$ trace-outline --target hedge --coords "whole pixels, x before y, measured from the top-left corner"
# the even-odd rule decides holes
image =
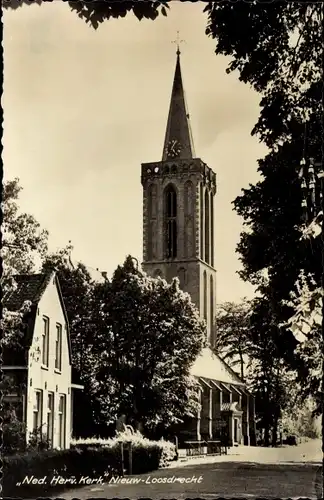
[[[132,444],[133,456],[133,473],[135,474],[145,472],[156,469],[160,467],[164,467],[177,458],[177,454],[175,444],[169,441],[162,439],[155,441],[146,438],[138,431],[134,433],[128,431],[124,431],[113,438],[101,439],[103,438],[93,438],[74,440],[71,441],[71,446],[77,447],[94,446],[99,447],[101,446],[116,447],[120,448],[120,442],[122,441],[125,445],[130,442]],[[128,447],[124,446],[125,460],[125,466],[127,469],[128,463]]]
[[[145,473],[154,470],[175,458],[175,448],[173,444],[166,441],[150,441],[136,433],[131,440],[128,435],[121,435],[109,440],[94,439],[72,442],[70,450],[50,450],[39,452],[32,452],[3,457],[3,483],[2,496],[7,497],[33,498],[51,496],[67,488],[76,488],[87,484],[79,481],[83,477],[88,476],[94,479],[101,477],[106,484],[112,475],[121,475],[122,469],[120,447],[120,441],[132,441],[133,457],[133,474]],[[56,476],[61,476],[66,479],[72,479],[72,483],[60,484],[51,482]],[[128,462],[128,455],[127,446],[124,446],[124,464],[127,474]],[[26,476],[30,481],[33,477],[36,481],[45,477],[44,484],[37,484],[27,483]]]
[[[3,457],[3,485],[2,493],[4,497],[12,497],[33,498],[49,496],[68,487],[77,487],[82,485],[79,482],[82,476],[88,476],[93,478],[97,478],[101,476],[108,478],[115,474],[121,474],[120,463],[120,456],[115,449],[104,447],[100,448],[89,447],[82,449],[74,448],[67,450],[52,450],[40,452],[35,452]],[[66,479],[72,479],[73,483],[61,484],[57,484],[55,481],[51,483],[56,476],[61,476]],[[27,484],[26,476],[30,480],[33,478],[39,480],[45,477],[44,484]]]

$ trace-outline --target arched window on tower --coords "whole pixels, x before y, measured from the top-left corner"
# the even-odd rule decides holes
[[[205,197],[205,262],[209,264],[210,250],[210,227],[209,208],[210,208],[209,195],[209,194],[206,188]]]
[[[194,253],[195,246],[194,223],[194,212],[195,206],[194,187],[191,181],[187,181],[184,186],[184,215],[185,221],[184,240],[184,250],[183,254],[185,258],[189,258],[193,257]]]
[[[214,266],[214,197],[213,193],[210,193],[210,212],[211,232],[211,246],[210,244],[211,250],[210,262],[211,266]]]
[[[204,207],[203,190],[203,186],[201,182],[200,184],[200,257],[203,261],[204,257]]]
[[[203,276],[203,311],[204,319],[207,325],[208,325],[208,312],[207,293],[207,275],[206,271],[204,271]]]
[[[213,346],[214,343],[214,282],[212,274],[210,277],[210,341]]]
[[[147,195],[148,206],[147,207],[147,256],[148,260],[152,260],[156,258],[156,229],[157,197],[157,189],[155,184],[151,184],[148,188]]]
[[[166,258],[175,258],[177,255],[177,195],[175,189],[171,184],[165,190],[164,194],[165,212],[165,252]]]

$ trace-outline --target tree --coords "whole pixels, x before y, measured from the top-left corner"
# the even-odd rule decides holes
[[[74,429],[75,434],[86,437],[100,433],[102,424],[101,413],[98,409],[99,405],[98,398],[104,398],[105,394],[97,394],[97,388],[96,375],[100,365],[100,359],[97,355],[98,346],[96,346],[98,325],[96,321],[101,304],[96,301],[95,290],[97,285],[92,279],[85,265],[80,262],[74,265],[71,263],[70,256],[73,247],[69,244],[58,252],[48,255],[43,263],[43,270],[55,268],[57,273],[69,321],[72,356],[73,374],[77,373],[84,388],[81,394],[77,393],[75,397],[75,406],[84,408],[82,412],[75,412]],[[93,417],[98,414],[97,420]]]
[[[92,335],[92,322],[91,317],[93,305],[93,294],[95,285],[85,265],[79,262],[75,265],[72,265],[69,257],[73,247],[69,244],[68,246],[53,254],[49,254],[43,262],[43,271],[47,269],[54,268],[57,272],[62,293],[70,325],[70,331],[73,361],[74,366],[77,367],[81,375],[83,374],[86,361],[86,353],[88,348],[92,346],[93,342]]]
[[[305,398],[312,396],[315,401],[315,408],[313,413],[316,415],[323,413],[323,370],[324,366],[323,353],[324,346],[323,329],[323,321],[324,299],[323,282],[319,287],[311,273],[306,274],[304,270],[301,270],[297,283],[297,291],[290,294],[290,300],[287,304],[295,311],[286,324],[295,337],[298,343],[296,350],[296,354],[303,362],[303,371],[300,377],[301,383],[301,392]],[[303,239],[319,239],[323,234],[323,221],[323,212],[321,209],[309,224],[305,224],[303,235]]]
[[[112,18],[124,17],[131,12],[140,20],[145,19],[149,19],[154,20],[160,14],[166,16],[169,7],[166,1],[150,1],[140,2],[136,0],[130,1],[125,1],[113,0],[109,1],[101,0],[87,1],[80,0],[76,2],[72,1],[67,2],[71,10],[77,13],[79,17],[94,28],[97,29],[100,24]],[[41,0],[32,1],[34,0],[3,0],[3,7],[15,9],[23,5],[30,5],[34,3],[40,5],[44,2]]]
[[[296,410],[299,402],[298,395],[295,390],[295,375],[284,360],[282,356],[282,348],[279,341],[281,337],[277,319],[271,303],[266,297],[256,297],[252,302],[250,321],[249,361],[247,367],[247,382],[256,399],[256,405],[257,425],[263,432],[265,447],[271,443],[276,446],[278,430],[278,425],[284,410],[288,408]]]
[[[288,369],[281,356],[281,352],[278,346],[278,337],[279,333],[276,320],[270,302],[262,297],[250,301],[244,300],[241,304],[226,303],[219,306],[216,316],[216,322],[217,332],[215,348],[217,353],[233,367],[239,363],[241,370],[241,375],[256,398],[256,410],[257,426],[263,437],[263,442],[267,447],[271,443],[276,446],[278,425],[283,411],[288,408],[296,410],[298,403],[297,396],[292,399],[292,389],[295,385],[295,377],[293,372]]]
[[[248,83],[261,95],[259,119],[252,131],[252,135],[257,135],[270,149],[269,155],[258,162],[262,180],[254,186],[250,185],[234,202],[235,209],[244,219],[245,226],[238,248],[243,265],[242,278],[257,285],[259,292],[265,300],[271,303],[272,319],[268,315],[269,327],[275,318],[278,323],[277,333],[273,330],[278,347],[282,347],[281,356],[301,373],[306,374],[310,361],[306,356],[298,355],[297,341],[286,326],[278,327],[289,320],[292,314],[292,305],[289,301],[290,292],[294,289],[301,269],[310,274],[319,286],[321,276],[321,244],[302,240],[302,191],[298,175],[302,158],[308,156],[317,159],[321,156],[323,107],[322,100],[322,66],[323,46],[322,41],[323,3],[274,3],[266,5],[258,2],[240,3],[209,2],[204,9],[208,14],[207,34],[216,40],[216,53],[232,57],[227,72],[238,71],[240,81]],[[256,325],[265,320],[254,313],[253,320]]]
[[[17,286],[13,276],[17,274],[33,273],[37,265],[37,260],[39,261],[43,258],[47,251],[48,232],[40,228],[40,225],[32,215],[25,213],[20,213],[18,203],[17,203],[21,189],[18,178],[4,183],[2,194],[2,265],[1,287],[2,295],[5,299],[7,294],[13,291]],[[17,351],[21,350],[20,342],[23,335],[24,326],[23,321],[30,307],[30,302],[26,301],[23,305],[20,311],[8,311],[6,307],[3,307],[1,325],[4,333],[1,339],[1,346],[7,353],[11,350]]]
[[[116,418],[123,414],[127,415],[128,421],[136,427],[143,425],[145,429],[151,430],[161,425],[165,428],[174,423],[181,422],[184,417],[192,414],[198,408],[194,382],[190,375],[190,368],[204,344],[205,332],[205,324],[199,319],[199,313],[191,301],[189,295],[181,292],[177,278],[169,285],[162,279],[154,279],[149,277],[135,266],[133,259],[129,256],[122,265],[117,268],[110,283],[99,285],[97,290],[100,295],[101,309],[100,307],[101,328],[96,337],[97,356],[100,361],[100,368],[97,375],[98,391],[106,394],[107,413]]]
[[[32,215],[25,213],[20,213],[17,201],[22,188],[19,184],[19,179],[15,179],[4,183],[2,195],[2,254],[3,272],[1,282],[3,294],[5,294],[8,287],[12,287],[12,274],[28,274],[34,271],[37,265],[46,254],[48,246],[48,231],[41,229],[40,225]]]
[[[247,361],[247,356],[249,355],[250,341],[249,319],[251,306],[245,298],[239,305],[231,302],[225,302],[217,307],[215,322],[217,334],[214,348],[217,353],[222,359],[230,364],[233,368],[238,364],[240,368],[240,376],[243,381],[245,378],[245,368]]]
[[[302,238],[302,192],[298,172],[299,160],[303,152],[299,136],[293,138],[291,142],[278,147],[276,152],[270,152],[263,160],[259,160],[259,170],[263,178],[256,185],[244,190],[242,195],[236,198],[234,205],[237,213],[243,217],[245,229],[241,234],[240,242],[237,249],[240,254],[243,270],[240,274],[242,278],[257,285],[260,294],[264,296],[272,305],[272,309],[278,321],[282,325],[289,320],[293,313],[289,299],[291,291],[294,290],[301,269],[313,275],[315,280],[319,283],[321,275],[321,247],[320,242],[311,242]],[[278,341],[282,349],[282,356],[296,369],[294,350],[296,346],[296,340],[287,327],[279,327]],[[315,152],[314,145],[310,145],[309,153]]]
[[[270,4],[255,1],[237,3],[225,2],[208,2],[204,9],[208,16],[206,34],[216,40],[216,53],[233,57],[226,72],[238,71],[240,81],[250,84],[257,92],[262,93],[260,117],[252,132],[258,135],[263,142],[271,148],[281,142],[287,142],[302,122],[312,114],[318,116],[318,126],[320,125],[322,104],[322,71],[323,49],[322,36],[323,6],[321,2],[315,3],[275,2]]]

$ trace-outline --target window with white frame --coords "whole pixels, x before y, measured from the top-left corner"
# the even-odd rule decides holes
[[[62,360],[62,325],[58,323],[56,325],[56,335],[55,354],[55,369],[60,370],[61,370]]]
[[[54,424],[54,392],[48,392],[48,396],[47,415],[47,437],[51,447],[53,447]]]
[[[37,433],[41,432],[42,420],[43,395],[42,390],[35,390],[34,395],[33,417],[33,432]]]
[[[49,318],[44,316],[43,319],[43,323],[42,344],[42,364],[47,367],[48,367],[49,363]]]
[[[58,410],[59,418],[59,448],[61,449],[65,449],[65,445],[66,423],[66,396],[60,393],[59,398],[59,412]]]

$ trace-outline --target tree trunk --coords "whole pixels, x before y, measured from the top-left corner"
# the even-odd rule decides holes
[[[239,349],[240,363],[240,368],[241,378],[244,382],[244,365],[243,356],[241,350],[242,349]]]
[[[265,447],[269,447],[270,441],[270,427],[268,422],[265,423],[264,434],[264,445]]]
[[[277,437],[278,423],[278,419],[275,415],[274,422],[272,430],[272,446],[275,447],[277,443]]]

